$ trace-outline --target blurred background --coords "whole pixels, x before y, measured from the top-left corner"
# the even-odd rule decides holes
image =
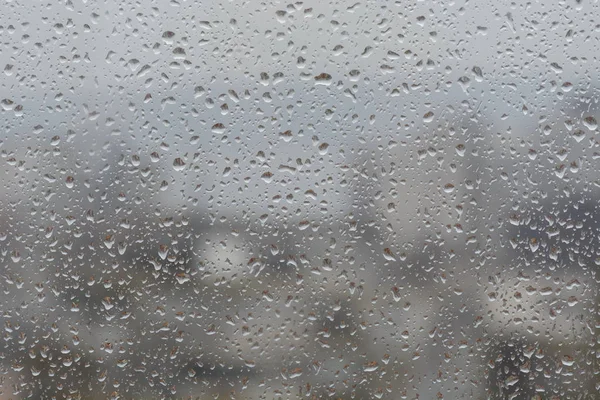
[[[83,1],[37,2],[13,0],[1,3],[0,40],[0,156],[3,190],[0,196],[0,278],[4,341],[0,353],[0,399],[600,399],[599,227],[600,219],[598,40],[600,29],[598,4],[588,1],[546,2],[392,1],[353,2],[165,1]]]

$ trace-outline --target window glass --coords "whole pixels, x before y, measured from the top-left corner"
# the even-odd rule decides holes
[[[34,1],[6,0],[0,14],[0,73],[2,192],[0,196],[0,277],[4,343],[0,355],[0,399],[596,399],[600,390],[599,239],[600,220],[598,38],[598,5],[593,1],[525,2],[426,1],[290,2],[246,0]]]

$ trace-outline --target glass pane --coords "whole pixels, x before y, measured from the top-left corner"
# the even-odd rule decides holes
[[[4,345],[0,353],[0,399],[596,399],[600,390],[598,237],[600,188],[598,126],[598,5],[594,2],[370,2],[98,1],[12,1],[4,2],[0,19],[2,133],[0,145],[4,189],[0,197],[0,273]]]

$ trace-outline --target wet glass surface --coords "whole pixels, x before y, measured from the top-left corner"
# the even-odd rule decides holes
[[[0,275],[4,343],[0,355],[0,399],[597,399],[599,390],[599,163],[598,4],[588,1],[511,3],[462,1],[373,2],[93,1],[28,2],[4,1],[0,18],[1,173],[4,190],[0,196]]]

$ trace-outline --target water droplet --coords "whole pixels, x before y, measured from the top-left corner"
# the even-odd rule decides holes
[[[595,118],[591,116],[588,116],[583,119],[583,123],[585,127],[591,131],[592,131],[596,130],[598,125],[596,120]]]
[[[584,131],[580,129],[576,129],[572,134],[572,136],[578,143],[580,142],[584,139],[586,135]]]
[[[328,86],[331,84],[332,76],[326,73],[322,73],[314,77],[316,86],[317,85],[324,85]]]
[[[261,176],[262,180],[266,182],[267,183],[271,183],[273,177],[273,173],[266,171],[268,172],[264,172]]]
[[[173,167],[175,171],[181,171],[184,169],[186,164],[184,162],[181,158],[176,158],[173,163]]]
[[[385,259],[389,261],[396,261],[395,255],[391,250],[390,248],[384,248],[383,253]]]
[[[372,362],[368,362],[363,365],[363,370],[366,372],[372,372],[376,371],[379,367],[377,362],[375,361],[370,361]]]
[[[328,151],[329,145],[327,143],[324,143],[320,144],[318,148],[319,148],[319,154],[322,155],[326,155]]]
[[[424,114],[423,119],[423,120],[425,123],[429,123],[433,121],[434,117],[434,113],[432,111],[428,111],[428,112]]]
[[[532,252],[536,252],[538,250],[539,246],[539,241],[535,238],[531,238],[529,241],[529,245]]]

